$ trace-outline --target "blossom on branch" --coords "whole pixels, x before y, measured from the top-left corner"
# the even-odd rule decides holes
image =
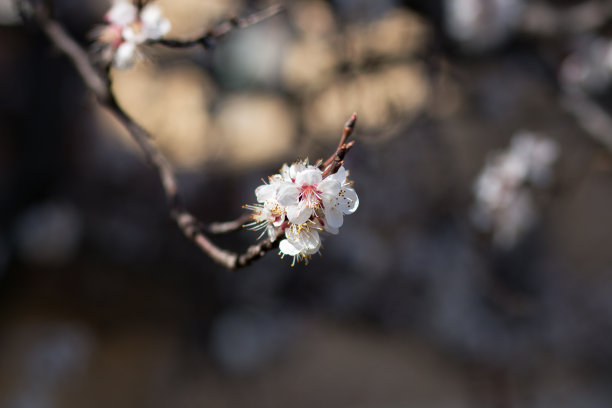
[[[158,40],[170,31],[171,24],[163,15],[158,5],[148,4],[139,9],[128,0],[115,0],[112,7],[105,15],[106,25],[96,31],[97,42],[102,45],[102,59],[108,62],[112,61],[116,68],[123,69],[131,67],[141,55],[139,46],[150,40]]]
[[[307,263],[311,256],[320,250],[321,240],[318,232],[326,231],[336,235],[343,223],[343,216],[354,213],[359,205],[359,199],[348,178],[348,173],[342,165],[332,175],[326,170],[310,164],[305,159],[289,166],[285,164],[278,174],[269,177],[269,182],[257,188],[256,193],[258,204],[244,207],[253,211],[252,222],[244,226],[253,230],[265,229],[272,240],[284,232],[285,238],[279,243],[280,255],[293,257],[293,264],[303,260]]]

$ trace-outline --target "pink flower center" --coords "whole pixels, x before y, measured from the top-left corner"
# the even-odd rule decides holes
[[[317,189],[317,185],[311,185],[303,184],[300,189],[300,195],[299,199],[307,202],[307,207],[315,208],[320,206],[321,194]]]

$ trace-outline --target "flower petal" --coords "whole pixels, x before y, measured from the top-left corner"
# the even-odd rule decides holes
[[[283,239],[279,244],[279,249],[280,251],[283,255],[294,256],[298,255],[301,251],[297,248],[287,239]]]
[[[342,166],[337,170],[337,172],[333,174],[328,177],[338,181],[341,185],[342,184],[346,181],[347,177],[347,173],[346,169]]]
[[[148,4],[141,12],[140,16],[146,32],[147,38],[154,39],[158,39],[169,32],[171,28],[171,25],[168,19],[164,18],[160,8],[156,5]]]
[[[335,235],[339,233],[339,228],[332,227],[327,224],[324,227],[324,229],[325,231]]]
[[[276,191],[276,186],[275,186],[268,184],[263,184],[265,185],[258,186],[255,191],[255,194],[258,202],[262,203],[265,201],[274,199],[274,195]]]
[[[274,242],[276,238],[276,233],[275,229],[272,225],[268,224],[266,228],[267,235],[271,242]]]
[[[279,203],[284,206],[289,206],[297,204],[300,192],[298,188],[292,183],[285,182],[279,184],[277,192],[277,199]]]
[[[116,1],[106,15],[105,18],[109,23],[118,25],[123,27],[128,25],[135,21],[137,17],[138,11],[136,7],[128,1],[122,0],[124,1]]]
[[[116,68],[120,69],[124,69],[129,68],[133,65],[135,61],[137,56],[136,51],[136,44],[126,41],[119,46],[115,52],[114,59],[114,64]]]
[[[295,184],[300,187],[304,185],[317,185],[321,181],[322,177],[322,172],[318,169],[314,168],[310,168],[305,170],[298,173],[295,179]]]
[[[309,219],[312,214],[313,210],[307,206],[300,203],[300,204],[287,207],[286,212],[287,210],[287,217],[290,222],[294,224],[301,224],[305,223]]]
[[[342,226],[343,222],[343,215],[341,211],[332,206],[331,208],[326,208],[325,212],[325,216],[327,223],[328,226],[334,228],[338,228]]]
[[[317,190],[318,190],[323,194],[324,198],[330,200],[339,194],[341,187],[341,183],[334,179],[328,177],[320,182],[317,186]]]
[[[342,190],[344,191],[343,196],[347,201],[348,206],[348,210],[343,212],[346,214],[351,214],[355,212],[358,208],[359,206],[359,199],[354,189],[347,187],[346,187]]]
[[[164,18],[161,10],[159,6],[152,4],[148,4],[141,10],[140,17],[142,22],[147,26],[153,26],[157,24],[160,20]]]
[[[306,228],[299,233],[299,237],[301,246],[303,252],[307,254],[313,254],[319,251],[321,240],[320,242],[320,237],[318,232],[316,229]]]

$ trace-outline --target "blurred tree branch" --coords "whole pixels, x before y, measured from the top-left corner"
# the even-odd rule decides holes
[[[216,41],[228,34],[235,29],[242,29],[258,23],[276,15],[284,10],[283,6],[277,5],[272,6],[244,17],[233,17],[197,38],[188,40],[166,39],[153,40],[149,43],[155,43],[167,46],[173,48],[185,48],[199,45],[207,49],[212,49],[216,45]]]
[[[564,86],[561,100],[561,104],[566,111],[570,113],[585,132],[594,140],[605,147],[610,152],[612,152],[612,118],[609,113],[594,101],[583,91],[576,87]]]
[[[527,3],[522,24],[522,30],[532,35],[549,37],[562,34],[572,34],[590,31],[603,26],[612,16],[612,2],[596,0],[591,0],[567,7],[556,7],[545,2],[535,2]]]

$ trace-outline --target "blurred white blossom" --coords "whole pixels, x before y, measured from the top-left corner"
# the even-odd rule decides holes
[[[147,4],[140,10],[128,0],[115,0],[112,7],[105,16],[107,24],[96,31],[97,42],[102,46],[102,58],[107,61],[112,61],[114,66],[120,69],[130,68],[141,55],[139,46],[150,40],[156,40],[161,38],[170,31],[171,27],[169,20],[164,17],[159,6],[152,4]]]
[[[512,138],[510,146],[507,150],[496,153],[487,159],[487,164],[479,175],[474,185],[475,202],[472,209],[472,220],[475,226],[482,231],[491,233],[495,244],[501,247],[508,249],[515,245],[531,228],[537,220],[537,214],[530,188],[545,188],[552,180],[552,166],[559,155],[559,148],[556,142],[551,139],[540,137],[528,132],[520,132]]]
[[[563,62],[561,66],[560,73],[561,80],[565,85],[579,87],[589,92],[596,93],[601,92],[608,87],[612,78],[612,41],[599,37],[592,38],[584,38],[577,42],[575,51],[568,56]]]
[[[519,24],[524,5],[522,0],[444,0],[446,30],[451,37],[469,51],[483,51],[496,47],[508,38]]]

